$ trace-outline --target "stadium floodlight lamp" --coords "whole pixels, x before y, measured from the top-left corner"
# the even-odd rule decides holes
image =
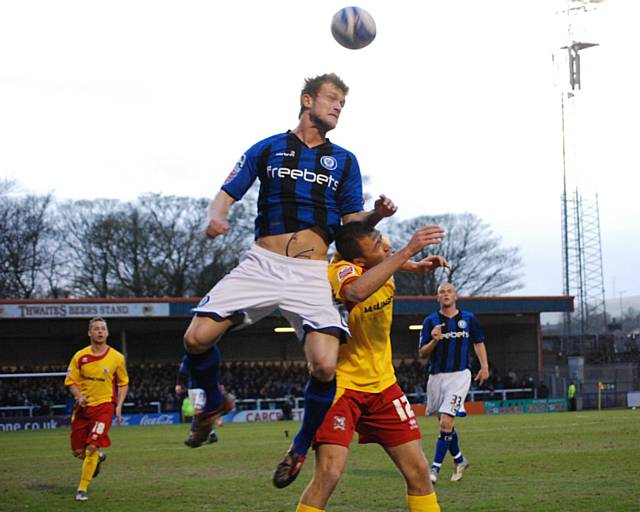
[[[286,333],[295,332],[295,329],[292,327],[275,327],[274,330],[275,333]]]
[[[409,330],[413,331],[418,330],[422,330],[423,326],[418,324],[413,324],[408,326]]]

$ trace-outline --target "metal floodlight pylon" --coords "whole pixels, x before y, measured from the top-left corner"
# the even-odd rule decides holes
[[[568,39],[571,43],[560,48],[568,51],[569,88],[563,88],[561,98],[562,131],[563,189],[561,200],[563,283],[563,294],[574,295],[577,302],[575,310],[578,317],[579,333],[583,339],[587,332],[596,333],[606,329],[606,315],[598,200],[597,192],[593,201],[584,199],[577,187],[571,198],[568,193],[567,172],[570,166],[568,156],[576,148],[569,145],[567,135],[570,118],[575,106],[576,96],[581,89],[581,72],[580,51],[596,46],[598,43],[577,42],[573,40],[572,14],[579,10],[586,11],[600,0],[568,0],[566,12],[568,16]],[[567,336],[572,334],[572,314],[564,313],[564,332]]]
[[[574,295],[576,299],[576,312],[579,335],[583,336],[588,333],[598,333],[606,329],[606,317],[605,294],[603,271],[598,197],[596,192],[594,199],[585,199],[577,188],[573,195],[563,199],[562,217],[563,223],[563,261],[564,277],[563,290],[566,295]],[[566,334],[571,334],[571,317],[567,317]]]

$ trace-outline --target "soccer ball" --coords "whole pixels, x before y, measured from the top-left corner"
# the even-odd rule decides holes
[[[331,32],[336,41],[341,45],[349,49],[360,49],[365,47],[371,43],[375,38],[376,34],[376,25],[372,16],[365,10],[358,7],[352,6],[341,9],[333,16],[331,24]]]

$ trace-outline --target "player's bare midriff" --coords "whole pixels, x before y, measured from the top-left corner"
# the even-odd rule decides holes
[[[256,244],[262,248],[278,254],[294,258],[316,260],[327,260],[328,244],[326,240],[326,233],[322,230],[318,228],[311,228],[296,232],[265,236],[257,239]]]

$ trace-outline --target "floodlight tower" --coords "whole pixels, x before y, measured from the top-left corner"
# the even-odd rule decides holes
[[[561,48],[566,51],[569,73],[568,87],[561,85],[563,190],[561,200],[563,281],[563,294],[568,295],[575,295],[577,302],[577,312],[579,316],[579,331],[582,338],[588,330],[597,332],[606,326],[606,317],[598,202],[597,193],[594,201],[583,198],[577,186],[571,197],[568,192],[567,176],[570,165],[568,156],[576,149],[568,137],[568,122],[575,107],[575,99],[581,88],[581,51],[596,46],[596,43],[578,42],[573,40],[573,20],[575,15],[581,11],[587,11],[602,0],[567,0],[568,37],[569,43]],[[564,335],[572,334],[571,313],[564,313]]]

